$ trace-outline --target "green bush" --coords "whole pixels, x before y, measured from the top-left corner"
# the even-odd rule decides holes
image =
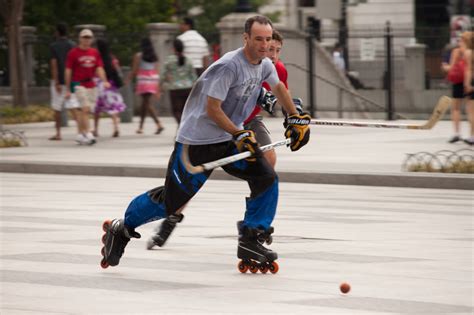
[[[0,108],[0,124],[11,124],[26,123],[35,122],[54,121],[54,111],[50,107],[37,105],[32,105],[24,108],[20,107],[6,107]]]

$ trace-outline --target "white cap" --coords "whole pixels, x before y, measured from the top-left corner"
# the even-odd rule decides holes
[[[93,37],[93,32],[89,29],[84,29],[79,33],[79,37]]]

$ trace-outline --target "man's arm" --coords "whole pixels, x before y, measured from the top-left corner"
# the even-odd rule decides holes
[[[68,98],[69,98],[71,93],[70,88],[71,85],[72,71],[70,68],[66,68],[65,71],[65,84],[66,92],[65,97]]]
[[[51,75],[51,79],[54,83],[57,93],[61,93],[61,88],[58,77],[58,66],[57,59],[53,58],[50,61]]]
[[[224,112],[221,107],[222,101],[218,99],[208,96],[207,105],[207,114],[218,126],[232,135],[236,134],[240,130],[229,118]]]
[[[278,101],[286,112],[290,114],[288,115],[298,114],[298,112],[292,100],[291,96],[289,92],[286,88],[284,84],[280,81],[276,86],[272,87],[272,91],[275,95],[277,97]]]

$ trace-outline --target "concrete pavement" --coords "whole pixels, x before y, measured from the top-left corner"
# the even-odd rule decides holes
[[[0,244],[0,314],[358,314],[472,314],[474,310],[473,293],[473,243],[474,237],[472,192],[464,190],[450,190],[282,183],[272,248],[279,253],[280,270],[277,275],[241,274],[237,271],[235,222],[242,217],[248,186],[243,182],[210,180],[190,203],[185,213],[186,218],[175,231],[166,247],[150,251],[145,250],[145,243],[155,224],[148,224],[138,229],[143,238],[130,242],[120,266],[104,270],[99,267],[103,219],[120,217],[132,197],[163,182],[162,178],[115,177],[23,174],[1,173]],[[338,287],[343,280],[349,282],[353,288],[346,296],[340,293]],[[70,146],[78,155],[101,148],[78,148]]]
[[[382,186],[464,189],[474,189],[474,179],[472,175],[428,173],[408,173],[402,171],[402,165],[408,153],[414,153],[422,151],[433,153],[440,150],[456,150],[469,147],[463,143],[449,144],[445,141],[453,134],[450,121],[441,121],[431,130],[424,131],[346,127],[311,126],[312,137],[310,143],[298,152],[292,152],[286,148],[277,149],[278,158],[277,169],[281,181],[311,183]],[[75,131],[74,122],[70,121],[70,127],[63,129],[63,141],[55,142],[46,139],[53,134],[53,122],[3,126],[8,129],[24,130],[29,142],[29,147],[1,149],[0,171],[11,172],[121,176],[155,177],[164,176],[169,156],[172,150],[177,125],[171,117],[162,118],[166,129],[161,135],[154,135],[154,125],[150,119],[145,123],[145,135],[136,135],[137,121],[121,125],[121,138],[111,138],[112,130],[110,119],[101,119],[99,143],[91,147],[78,146],[74,143]],[[265,121],[275,141],[283,138],[282,118],[266,118]],[[213,175],[213,179],[231,179],[224,172],[217,170]],[[465,135],[468,129],[466,122],[462,126]],[[420,124],[424,121],[411,121]],[[404,124],[408,121],[396,121]]]

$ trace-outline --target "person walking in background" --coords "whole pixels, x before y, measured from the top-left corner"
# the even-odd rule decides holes
[[[189,95],[194,82],[197,78],[193,65],[191,60],[183,55],[184,46],[181,40],[175,39],[173,44],[174,50],[174,54],[167,57],[162,75],[163,81],[163,86],[169,90],[173,114],[179,126],[184,106]]]
[[[343,57],[343,51],[342,46],[340,43],[336,43],[332,54],[333,58],[333,62],[339,70],[340,70],[345,74],[346,74],[346,70],[345,61]]]
[[[462,37],[459,42],[459,46],[451,51],[450,59],[448,65],[444,64],[443,68],[447,73],[447,79],[452,85],[452,96],[453,100],[451,108],[451,117],[454,129],[454,135],[447,141],[450,143],[455,143],[462,140],[460,133],[461,107],[464,97],[464,72],[465,64],[464,57],[466,49],[466,44]]]
[[[134,78],[136,78],[136,93],[142,97],[142,104],[140,114],[140,118],[139,129],[135,132],[142,135],[145,118],[148,112],[155,122],[157,128],[155,134],[160,134],[164,129],[158,118],[156,111],[152,103],[153,96],[159,99],[160,95],[159,84],[159,65],[158,58],[153,47],[151,40],[147,37],[142,39],[141,44],[141,52],[135,54],[132,63],[132,68],[127,83]]]
[[[194,21],[188,17],[183,19],[182,23],[180,25],[180,31],[183,33],[177,37],[177,38],[183,42],[184,46],[184,55],[192,60],[195,71],[196,69],[196,73],[199,77],[209,65],[209,50],[208,43],[205,38],[194,29]]]
[[[98,138],[98,126],[101,113],[105,112],[111,116],[113,123],[114,131],[112,137],[119,137],[119,113],[124,111],[126,107],[123,98],[118,90],[123,84],[120,74],[120,67],[118,59],[111,54],[108,43],[105,40],[99,39],[96,43],[104,65],[105,72],[110,84],[110,88],[105,88],[102,81],[98,81],[98,96],[94,114],[94,128],[93,135]]]
[[[54,111],[56,134],[48,139],[51,140],[62,140],[60,131],[61,125],[61,113],[66,102],[66,90],[64,77],[65,63],[67,54],[76,44],[67,38],[67,28],[65,24],[61,23],[56,26],[55,37],[56,35],[56,40],[50,46],[51,90],[51,106]]]
[[[467,99],[466,108],[470,125],[470,137],[465,139],[464,138],[464,142],[470,145],[474,145],[474,52],[473,54],[474,46],[474,32],[463,32],[462,39],[466,45],[466,49],[464,55],[465,68],[464,79],[464,88],[466,95]]]
[[[105,88],[111,87],[107,80],[103,66],[102,60],[98,51],[91,47],[93,39],[93,34],[91,30],[87,29],[83,29],[79,35],[79,46],[72,49],[68,52],[66,60],[65,79],[65,83],[68,88],[65,97],[75,104],[73,110],[76,120],[78,128],[78,134],[76,140],[77,144],[87,144],[91,145],[96,143],[96,139],[89,130],[89,113],[94,110],[97,99],[97,92],[94,77],[97,75],[104,83]]]

